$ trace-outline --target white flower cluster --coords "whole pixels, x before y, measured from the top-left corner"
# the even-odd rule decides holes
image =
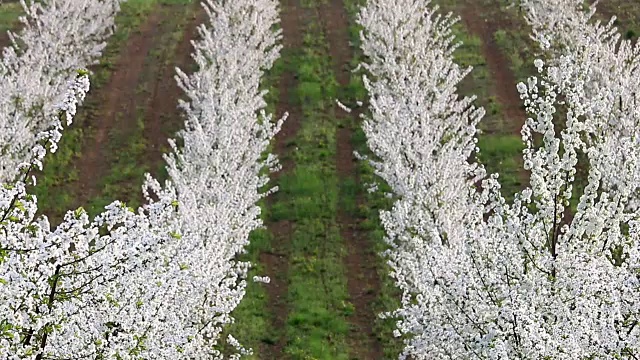
[[[640,130],[637,124],[640,100],[640,94],[637,90],[640,84],[636,71],[640,49],[629,40],[620,41],[621,36],[613,26],[614,17],[604,26],[590,21],[596,10],[594,4],[585,11],[583,2],[572,0],[560,0],[541,2],[527,0],[522,2],[526,18],[536,35],[533,39],[545,39],[547,54],[550,63],[554,65],[561,61],[576,61],[575,72],[583,72],[581,80],[585,82],[584,90],[565,100],[575,106],[583,107],[584,111],[594,116],[608,117],[608,125],[628,136],[640,137]],[[615,170],[620,164],[614,163],[603,178],[604,186],[610,189],[617,188],[618,182]],[[640,208],[640,192],[627,204],[633,209]],[[594,66],[592,62],[599,62],[600,66]],[[556,11],[562,7],[563,11]]]
[[[119,0],[20,0],[26,14],[21,18],[22,30],[16,34],[10,32],[11,46],[4,48],[0,68],[0,82],[2,86],[2,95],[0,99],[0,175],[0,181],[11,181],[18,175],[17,164],[29,159],[31,150],[36,143],[36,134],[49,128],[51,116],[55,111],[56,98],[65,91],[66,83],[74,77],[76,69],[83,68],[96,62],[105,46],[105,40],[113,31],[115,16],[119,10]]]
[[[236,256],[243,252],[250,232],[262,226],[256,202],[267,194],[260,190],[269,182],[261,170],[278,166],[275,156],[261,157],[283,120],[272,123],[272,118],[264,114],[264,93],[259,90],[260,77],[279,55],[280,32],[273,30],[278,21],[277,2],[270,0],[206,1],[210,24],[200,28],[201,39],[193,42],[199,70],[190,77],[180,71],[177,79],[189,98],[182,106],[186,111],[186,128],[181,134],[183,145],[165,158],[171,180],[162,185],[148,175],[143,190],[148,202],[135,212],[117,200],[92,221],[82,209],[67,212],[62,224],[52,231],[46,217],[35,218],[37,199],[25,191],[31,168],[39,167],[47,150],[54,150],[62,129],[61,118],[70,122],[88,87],[87,76],[79,76],[71,85],[62,107],[55,107],[47,122],[53,126],[38,134],[31,159],[19,168],[21,178],[0,188],[0,359],[56,359],[79,358],[106,359],[223,359],[219,349],[223,341],[239,350],[231,358],[248,353],[232,336],[222,339],[223,327],[234,320],[229,315],[244,295],[248,263],[235,261]],[[15,107],[13,111],[25,119],[28,115],[23,108]]]
[[[363,125],[370,147],[380,161],[374,163],[378,174],[389,183],[398,198],[391,211],[380,213],[391,249],[386,253],[399,289],[403,290],[402,307],[390,315],[398,317],[397,335],[407,335],[402,359],[632,359],[640,357],[639,223],[640,213],[628,205],[640,188],[640,143],[638,134],[640,115],[633,103],[637,86],[639,49],[626,42],[619,44],[611,29],[588,23],[578,1],[529,1],[529,19],[541,19],[535,37],[555,51],[549,67],[540,60],[534,61],[541,74],[517,86],[530,117],[523,128],[525,166],[531,173],[531,186],[515,196],[514,204],[506,204],[499,192],[498,176],[484,177],[482,167],[469,163],[477,125],[484,112],[455,97],[457,83],[466,74],[453,64],[449,17],[440,17],[421,0],[392,1],[370,0],[360,13],[359,22],[364,28],[362,48],[370,63],[365,65],[376,81],[367,82],[372,116]],[[580,196],[576,214],[569,216],[568,205],[573,195],[579,156],[587,159],[588,184]]]

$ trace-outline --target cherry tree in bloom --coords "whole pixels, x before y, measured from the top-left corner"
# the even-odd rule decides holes
[[[561,0],[542,2],[523,0],[521,5],[525,11],[525,18],[531,25],[534,33],[532,37],[546,53],[548,60],[552,65],[555,59],[564,55],[582,58],[588,56],[602,65],[591,68],[587,78],[588,84],[584,92],[565,100],[587,106],[592,105],[588,111],[607,112],[608,124],[627,135],[639,131],[636,112],[640,101],[637,81],[624,78],[636,61],[639,49],[630,41],[620,41],[621,36],[613,25],[615,16],[604,26],[593,20],[597,2],[586,8],[581,1]],[[617,103],[605,108],[599,107],[599,99],[603,96],[612,96]],[[614,171],[602,180],[605,187],[616,187],[617,180]],[[640,206],[640,193],[627,205],[635,208]],[[592,42],[598,43],[599,47],[592,46]]]
[[[147,203],[135,212],[116,200],[92,221],[82,209],[68,212],[61,226],[52,231],[45,217],[34,219],[38,200],[24,192],[29,167],[39,166],[47,148],[40,144],[34,148],[35,158],[22,168],[24,179],[3,188],[0,198],[4,219],[0,221],[2,257],[0,264],[0,359],[54,359],[77,358],[132,359],[220,359],[224,356],[217,350],[224,341],[239,349],[232,359],[248,352],[231,336],[222,339],[223,327],[234,320],[229,315],[244,295],[248,263],[235,261],[236,256],[244,251],[250,231],[262,227],[256,202],[273,190],[262,191],[268,180],[261,170],[278,166],[274,156],[262,157],[272,137],[280,128],[283,119],[276,121],[264,113],[265,102],[258,86],[262,72],[270,67],[279,54],[280,32],[272,30],[278,21],[277,3],[273,1],[242,0],[204,3],[210,18],[208,26],[200,26],[200,40],[193,42],[198,71],[188,76],[179,70],[177,79],[190,100],[181,104],[187,114],[186,129],[180,134],[184,146],[178,148],[173,141],[173,152],[166,157],[170,180],[162,185],[148,175],[143,188]],[[57,115],[70,120],[76,102],[86,91],[86,78],[80,78]],[[38,136],[40,143],[57,143],[60,127],[54,118],[49,121],[57,127]]]
[[[163,273],[155,275],[147,270],[162,270],[161,263],[170,268],[170,260],[162,257],[163,244],[176,241],[176,232],[169,230],[173,223],[167,220],[163,228],[154,227],[150,219],[163,216],[170,221],[177,205],[176,195],[160,193],[160,200],[148,205],[137,214],[117,201],[107,207],[105,212],[92,221],[82,209],[68,212],[62,224],[52,231],[46,217],[35,218],[37,199],[26,193],[25,187],[30,183],[29,173],[33,168],[42,169],[42,160],[48,149],[54,152],[62,130],[61,118],[66,119],[67,126],[75,113],[77,103],[83,99],[89,87],[88,78],[84,75],[73,82],[51,122],[53,128],[38,134],[33,159],[19,166],[22,176],[19,181],[4,185],[0,191],[1,234],[0,239],[0,325],[0,359],[120,358],[127,359],[139,353],[145,345],[146,331],[151,331],[158,312],[151,314],[144,312],[146,302],[152,302],[159,308],[162,287]],[[128,323],[137,320],[139,328],[127,328]],[[137,319],[129,319],[135,314]]]
[[[244,295],[246,272],[250,264],[234,260],[236,256],[244,251],[250,232],[263,226],[257,202],[276,188],[263,192],[259,191],[268,183],[268,177],[260,172],[265,168],[274,169],[278,166],[274,155],[262,159],[272,138],[280,129],[283,119],[273,122],[271,115],[265,115],[264,92],[259,89],[262,71],[271,67],[279,55],[281,46],[275,43],[281,38],[280,31],[272,31],[278,20],[277,0],[235,0],[231,1],[207,1],[205,7],[210,17],[210,27],[200,27],[201,40],[194,43],[195,49],[194,58],[201,69],[190,76],[179,70],[177,80],[189,98],[189,102],[180,102],[187,115],[185,132],[180,133],[184,144],[180,149],[172,142],[174,152],[166,157],[168,171],[180,204],[178,210],[181,239],[172,250],[175,261],[188,277],[173,290],[172,311],[165,312],[180,328],[171,340],[177,343],[180,354],[170,352],[158,353],[159,358],[217,358],[221,355],[211,350],[218,343],[223,325],[234,321],[229,315]],[[167,338],[159,336],[155,345],[149,347],[148,356],[166,346]],[[231,344],[238,344],[234,338],[228,338]],[[175,277],[171,274],[166,281],[174,281]],[[170,324],[161,324],[172,331]]]
[[[380,213],[390,247],[386,255],[399,288],[403,290],[402,308],[385,315],[398,317],[397,335],[407,335],[402,358],[427,359],[594,359],[632,359],[639,356],[638,309],[638,220],[640,213],[627,205],[639,187],[640,141],[637,135],[637,110],[619,106],[619,89],[631,89],[637,80],[637,51],[627,43],[615,47],[616,37],[598,24],[584,26],[583,34],[573,34],[574,50],[566,51],[546,67],[540,59],[535,62],[540,74],[517,86],[530,117],[523,128],[525,166],[531,173],[531,186],[515,196],[514,204],[506,204],[500,194],[497,176],[484,177],[482,167],[468,162],[473,150],[475,127],[483,112],[455,96],[455,87],[464,74],[453,64],[449,17],[440,17],[423,2],[407,0],[396,3],[370,0],[358,19],[364,30],[362,48],[371,63],[365,65],[375,80],[365,82],[370,95],[371,113],[363,125],[370,147],[379,160],[373,162],[379,176],[390,184],[397,198],[392,210]],[[577,211],[571,220],[564,214],[572,193],[579,153],[588,159],[588,184],[580,196]],[[619,82],[619,87],[593,86],[593,81]],[[566,107],[562,119],[555,108]],[[555,122],[564,122],[563,130],[556,130]],[[627,125],[612,120],[612,112]],[[620,67],[610,70],[613,59]],[[474,186],[482,178],[482,187]]]
[[[0,181],[13,180],[18,174],[18,164],[27,160],[36,141],[35,135],[50,128],[51,115],[55,113],[55,99],[64,92],[68,80],[73,79],[76,69],[84,68],[96,62],[105,46],[105,39],[112,34],[115,16],[119,10],[119,0],[46,0],[42,1],[20,0],[26,14],[21,19],[23,28],[16,34],[9,32],[12,45],[4,49],[0,69],[0,80],[3,92],[0,98],[0,165]],[[16,108],[29,113],[29,119],[19,117]]]

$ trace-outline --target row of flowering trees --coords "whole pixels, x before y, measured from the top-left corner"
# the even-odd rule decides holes
[[[474,107],[470,98],[458,98],[455,88],[467,71],[453,63],[452,16],[440,16],[428,1],[406,0],[393,1],[369,0],[357,19],[363,27],[362,49],[367,58],[365,84],[369,92],[371,113],[362,124],[375,159],[372,163],[378,175],[390,185],[396,198],[392,210],[380,213],[390,247],[386,255],[398,287],[403,291],[402,307],[387,315],[397,317],[397,336],[406,335],[402,358],[425,359],[634,359],[640,357],[640,272],[638,191],[640,186],[640,110],[635,106],[640,48],[620,39],[614,28],[589,21],[594,7],[585,10],[581,0],[521,0],[521,5],[549,64],[535,59],[538,75],[517,86],[529,116],[522,130],[524,167],[531,172],[530,186],[517,194],[513,203],[507,204],[501,195],[497,175],[487,176],[482,166],[473,160],[477,126],[485,111]],[[578,195],[575,212],[569,217],[569,202],[575,195],[575,176],[580,158],[587,170],[587,185]]]
[[[186,114],[185,128],[179,135],[182,140],[165,158],[170,179],[163,185],[148,175],[142,189],[148,202],[135,211],[116,200],[93,220],[81,209],[67,212],[61,225],[52,230],[45,215],[36,219],[37,199],[25,190],[33,181],[31,171],[42,166],[43,157],[55,148],[64,127],[70,124],[77,105],[81,102],[89,88],[88,76],[82,72],[64,86],[49,90],[45,99],[37,88],[25,87],[20,97],[28,106],[18,102],[4,102],[7,113],[24,122],[35,118],[40,125],[31,127],[32,133],[24,132],[24,140],[33,139],[16,169],[17,180],[5,182],[0,189],[0,359],[214,359],[224,357],[219,350],[224,342],[238,349],[232,359],[248,352],[231,336],[223,337],[223,327],[234,320],[229,315],[244,295],[248,264],[234,260],[247,243],[249,232],[261,226],[257,201],[273,190],[262,191],[268,180],[263,170],[277,167],[275,156],[261,157],[284,119],[274,120],[264,113],[265,104],[259,83],[262,72],[270,67],[278,56],[280,32],[273,29],[278,22],[277,3],[272,0],[232,0],[203,2],[210,23],[199,28],[200,39],[192,42],[198,70],[190,76],[179,70],[176,79],[189,99],[180,103]],[[93,31],[90,22],[86,22],[75,31]],[[42,22],[43,27],[52,33],[58,24]],[[57,73],[37,73],[43,82]],[[40,59],[51,68],[57,58]],[[93,10],[72,14],[84,17]],[[88,0],[86,6],[100,3]],[[65,1],[53,1],[48,4],[61,4]],[[11,155],[3,152],[1,160]]]
[[[51,114],[55,114],[55,99],[64,92],[67,82],[79,68],[84,68],[96,62],[105,46],[105,40],[112,34],[115,17],[119,10],[120,0],[66,0],[46,1],[20,0],[25,12],[22,18],[21,30],[16,33],[9,32],[12,46],[4,48],[0,68],[0,81],[2,85],[2,94],[0,102],[0,181],[14,180],[18,173],[18,164],[30,158],[31,150],[36,143],[36,135],[50,127]]]

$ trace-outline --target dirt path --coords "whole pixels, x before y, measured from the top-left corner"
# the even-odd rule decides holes
[[[139,203],[143,200],[139,187],[142,180],[137,172],[118,175],[110,180],[116,165],[127,171],[132,167],[147,170],[156,177],[162,165],[162,153],[168,150],[167,138],[172,137],[184,124],[176,103],[182,94],[173,77],[176,65],[187,70],[192,61],[189,55],[191,51],[189,40],[195,37],[195,27],[203,21],[206,15],[197,2],[190,10],[181,4],[157,5],[147,17],[137,32],[132,32],[129,39],[119,52],[118,59],[106,84],[89,93],[98,107],[92,111],[85,111],[86,121],[94,136],[86,138],[79,158],[74,164],[80,175],[78,181],[68,185],[73,198],[72,208],[83,205],[100,196],[104,196],[105,189],[109,187],[109,201],[117,199]]]
[[[344,260],[347,271],[347,282],[350,301],[354,306],[354,314],[348,318],[352,324],[349,336],[352,359],[382,359],[383,355],[381,345],[373,331],[376,318],[376,314],[373,306],[380,292],[380,281],[375,267],[377,263],[372,247],[360,225],[361,219],[341,207],[338,216],[341,236],[347,245],[348,253]],[[355,56],[349,45],[348,20],[343,0],[330,0],[320,7],[320,17],[326,33],[334,73],[341,87],[348,87],[350,79],[349,61]],[[338,128],[336,166],[338,174],[342,182],[350,178],[359,183],[356,159],[353,155],[354,150],[351,140],[354,124],[359,124],[359,114],[354,111],[351,115],[345,112],[336,105],[334,109],[337,121],[345,125]],[[356,204],[361,205],[364,201],[362,194],[357,194]]]
[[[265,275],[270,277],[270,284],[266,286],[268,297],[269,311],[272,316],[271,328],[276,331],[278,340],[270,345],[264,344],[260,352],[262,359],[284,359],[283,349],[286,345],[286,336],[284,332],[288,311],[287,302],[289,257],[288,250],[295,224],[287,219],[275,222],[268,222],[266,226],[272,235],[271,246],[273,251],[260,253],[260,261],[265,267]],[[279,158],[283,168],[279,172],[271,174],[272,183],[277,184],[279,177],[284,174],[293,172],[295,167],[293,160],[286,155],[292,150],[286,144],[293,139],[299,131],[303,114],[302,109],[291,101],[292,90],[296,88],[297,82],[293,72],[285,71],[281,76],[278,88],[279,98],[276,108],[276,118],[280,118],[286,111],[290,114],[275,138],[273,151]],[[280,24],[283,31],[283,48],[280,55],[285,58],[284,53],[300,48],[303,44],[303,23],[304,13],[297,0],[283,0],[281,3]],[[268,198],[269,207],[278,201],[278,192]]]
[[[206,12],[199,1],[195,1],[188,13],[190,20],[182,28],[183,34],[174,52],[173,61],[164,63],[153,85],[145,114],[146,129],[145,134],[145,139],[148,145],[147,160],[151,165],[151,169],[155,170],[164,165],[162,154],[170,150],[168,139],[173,138],[175,133],[184,127],[182,112],[178,107],[178,99],[185,97],[174,77],[176,72],[174,67],[178,67],[189,74],[190,66],[196,64],[191,57],[192,50],[191,40],[198,37],[197,27],[207,19]],[[173,7],[178,13],[183,5],[174,5]]]
[[[141,26],[139,32],[132,33],[125,47],[121,49],[118,62],[105,86],[90,92],[89,96],[98,98],[101,106],[97,111],[88,115],[87,123],[93,131],[93,137],[87,138],[83,146],[82,154],[75,165],[80,175],[77,183],[71,186],[75,189],[73,208],[86,204],[88,200],[99,195],[101,191],[100,182],[109,172],[111,168],[109,160],[110,156],[108,146],[110,130],[125,126],[136,119],[136,110],[140,103],[140,96],[136,96],[136,88],[141,79],[146,59],[153,47],[156,38],[160,36],[158,29],[163,20],[163,13],[160,7],[156,7]]]
[[[499,18],[495,16],[488,18],[481,17],[482,11],[481,4],[470,0],[462,11],[462,18],[467,29],[482,39],[482,55],[486,60],[494,85],[492,91],[495,95],[502,106],[505,128],[496,130],[501,133],[507,133],[520,136],[520,131],[526,119],[526,114],[524,110],[516,88],[516,80],[510,68],[510,61],[500,49],[494,38],[494,33],[499,29],[507,29],[513,25],[500,23]]]

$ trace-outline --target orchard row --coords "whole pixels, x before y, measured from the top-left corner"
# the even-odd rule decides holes
[[[621,38],[614,26],[593,21],[595,6],[585,8],[582,0],[522,0],[516,3],[529,25],[538,48],[534,65],[539,74],[516,86],[528,116],[521,130],[524,168],[530,173],[530,184],[508,201],[501,192],[500,177],[488,173],[479,161],[478,128],[486,113],[471,97],[460,97],[458,88],[471,69],[456,64],[453,54],[458,45],[452,33],[457,14],[444,16],[427,0],[368,0],[357,16],[368,100],[362,126],[372,158],[359,157],[373,167],[384,188],[391,188],[392,208],[379,214],[389,248],[382,254],[402,295],[400,308],[381,315],[397,320],[395,334],[405,341],[401,358],[424,359],[632,359],[640,356],[640,253],[639,248],[640,132],[637,102],[639,47]],[[118,0],[63,0],[24,3],[25,22],[4,53],[0,70],[2,90],[0,132],[0,236],[0,359],[179,359],[202,359],[244,356],[252,354],[228,331],[250,281],[270,283],[268,276],[247,277],[251,262],[240,260],[250,243],[250,235],[262,227],[260,202],[279,189],[269,184],[269,174],[281,168],[268,148],[285,121],[269,115],[261,82],[280,54],[279,4],[272,0],[204,1],[209,20],[199,28],[192,55],[198,67],[191,75],[178,68],[175,79],[188,100],[179,102],[186,122],[164,158],[169,179],[162,184],[147,173],[142,193],[147,202],[135,210],[116,200],[93,220],[82,208],[67,212],[61,225],[52,227],[46,216],[36,216],[39,200],[29,192],[47,153],[53,153],[89,89],[88,67],[100,58],[120,7]],[[306,102],[299,116],[324,109]],[[323,208],[336,210],[336,199],[326,197]],[[345,212],[336,221],[347,227],[350,221]],[[324,247],[320,256],[338,256]]]

